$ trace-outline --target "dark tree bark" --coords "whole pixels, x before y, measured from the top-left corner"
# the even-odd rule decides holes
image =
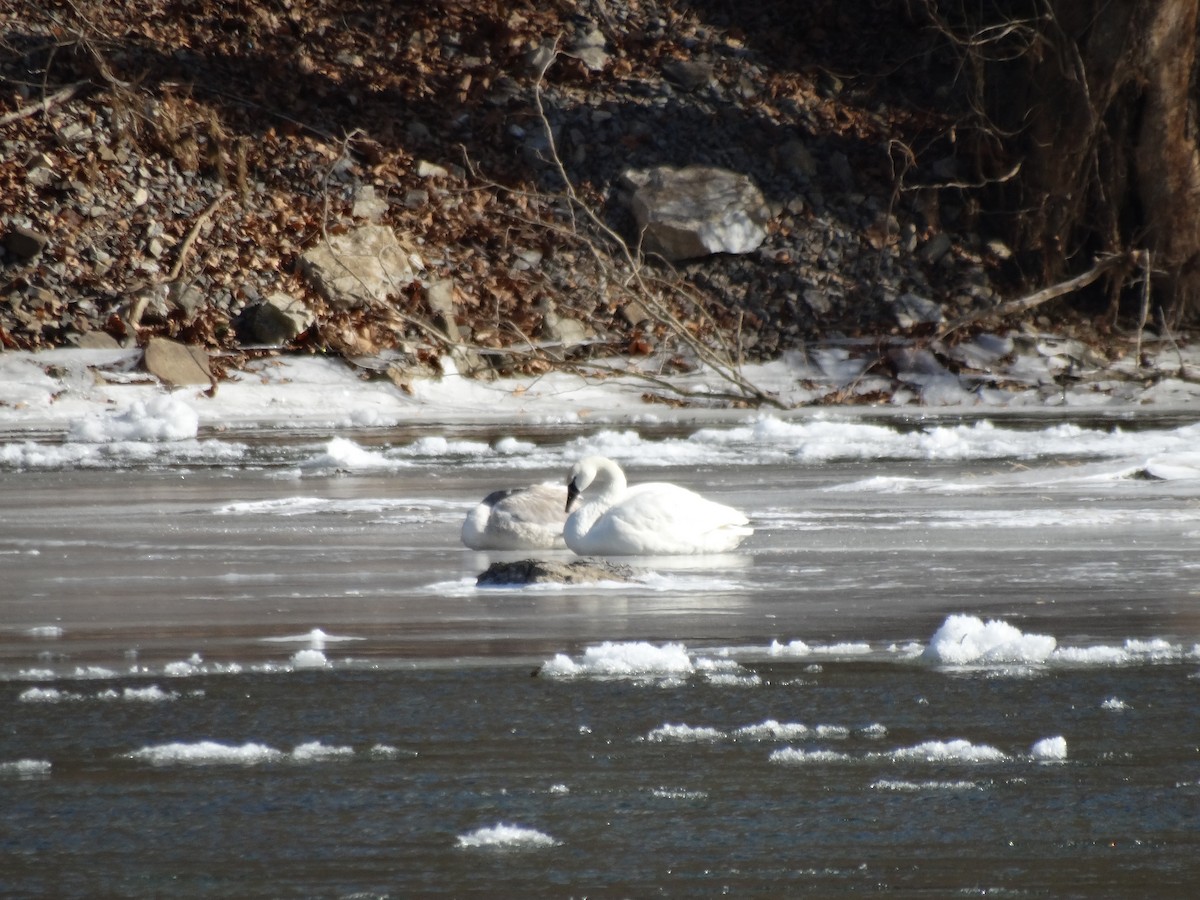
[[[1016,176],[991,185],[984,206],[998,212],[1003,229],[1028,264],[1025,275],[1040,287],[1093,266],[1096,255],[1147,253],[1153,271],[1151,304],[1171,323],[1200,320],[1200,154],[1196,88],[1200,0],[1027,0],[1023,2],[927,0],[927,8],[943,31],[953,39],[973,75],[976,121],[974,157],[984,179],[1017,169]],[[1140,299],[1141,287],[1132,283],[1137,274],[1126,267],[1110,286],[1113,313],[1122,288]]]

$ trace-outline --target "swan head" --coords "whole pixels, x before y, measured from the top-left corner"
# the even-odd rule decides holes
[[[567,511],[570,512],[577,499],[591,484],[596,483],[603,489],[609,489],[614,485],[624,486],[624,476],[617,464],[607,457],[594,456],[583,459],[576,463],[571,472],[568,483]]]

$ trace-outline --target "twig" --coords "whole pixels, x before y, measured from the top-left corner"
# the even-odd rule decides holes
[[[968,325],[992,318],[1000,319],[1026,312],[1049,301],[1086,287],[1113,270],[1135,265],[1140,262],[1139,251],[1108,256],[1098,260],[1092,268],[1074,277],[1002,304],[961,317],[943,326],[937,333],[939,338]]]
[[[201,228],[219,205],[233,193],[227,190],[218,195],[199,215],[181,244],[179,253],[174,265],[168,274],[166,281],[173,282],[177,280]]]

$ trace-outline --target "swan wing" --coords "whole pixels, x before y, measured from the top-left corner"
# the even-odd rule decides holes
[[[493,492],[468,513],[462,528],[462,543],[475,550],[502,550],[547,549],[563,546],[562,530],[565,519],[566,487],[554,484],[541,484],[524,488],[510,489]]]
[[[647,483],[632,488],[600,517],[588,533],[598,547],[588,552],[656,555],[722,552],[734,548],[752,531],[745,516],[735,509],[707,499],[683,487],[664,483]]]

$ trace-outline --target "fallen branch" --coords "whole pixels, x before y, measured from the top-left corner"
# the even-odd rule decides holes
[[[233,193],[227,190],[218,195],[198,216],[181,245],[177,260],[166,278],[166,282],[173,282],[177,280],[201,228],[219,205]]]
[[[5,126],[21,119],[46,112],[54,106],[69,101],[81,90],[88,85],[88,81],[80,81],[67,86],[36,102],[22,107],[0,117],[0,127]]]
[[[1047,302],[1082,289],[1115,270],[1131,268],[1139,262],[1140,254],[1137,250],[1127,253],[1115,254],[1101,258],[1092,268],[1076,276],[1019,298],[1002,303],[997,306],[971,313],[946,324],[939,329],[936,336],[941,338],[965,326],[991,319],[1002,319],[1024,313]]]

